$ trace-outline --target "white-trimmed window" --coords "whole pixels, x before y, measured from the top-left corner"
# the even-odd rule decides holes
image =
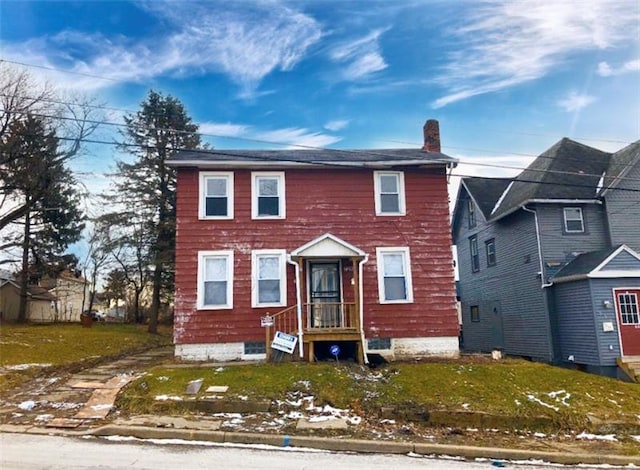
[[[383,216],[406,215],[404,183],[404,172],[374,171],[375,208],[376,215]]]
[[[584,223],[582,209],[578,207],[565,207],[563,213],[564,211],[564,226],[565,232],[570,233],[580,233],[584,232]]]
[[[478,272],[480,269],[480,265],[478,249],[478,242],[477,237],[478,236],[474,235],[469,238],[470,246],[471,268],[472,272]]]
[[[413,297],[409,247],[385,247],[376,249],[379,295],[380,303],[413,303]]]
[[[221,251],[200,251],[198,254],[198,278],[197,305],[198,309],[233,309],[233,270],[234,260],[233,251],[229,250],[223,250]]]
[[[199,207],[199,219],[233,219],[234,215],[234,176],[232,172],[200,172],[199,181],[199,192],[200,196]]]
[[[261,307],[282,306],[286,305],[286,250],[254,250],[252,253],[252,307]]]
[[[285,190],[285,176],[284,172],[264,172],[258,173],[254,172],[252,175],[252,219],[283,219],[286,217]]]

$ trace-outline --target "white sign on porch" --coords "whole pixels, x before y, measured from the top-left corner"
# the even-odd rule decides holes
[[[261,317],[261,325],[262,327],[273,326],[274,324],[274,318],[271,316],[268,315],[266,316]]]
[[[287,353],[292,354],[294,350],[297,343],[297,337],[292,335],[287,334],[277,331],[272,342],[271,347],[274,349],[282,351]]]

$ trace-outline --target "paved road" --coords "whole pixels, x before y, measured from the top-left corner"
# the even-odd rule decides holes
[[[117,469],[156,470],[228,468],[271,470],[308,469],[328,468],[332,470],[349,469],[385,470],[396,469],[475,470],[497,468],[490,462],[468,462],[396,455],[352,454],[306,451],[260,449],[245,447],[182,445],[158,445],[148,442],[117,441],[94,438],[87,439],[40,435],[10,434],[0,434],[0,467],[4,470],[42,469],[57,470],[100,469],[104,470]],[[516,465],[506,463],[505,468],[521,470],[542,469],[550,470],[548,466]],[[576,470],[580,467],[569,467]]]

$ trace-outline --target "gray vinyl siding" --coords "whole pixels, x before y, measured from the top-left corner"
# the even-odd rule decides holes
[[[599,204],[537,204],[534,209],[537,211],[541,241],[543,264],[546,281],[552,276],[565,264],[572,260],[577,254],[609,248],[607,231],[603,206]],[[563,233],[564,223],[564,215],[562,210],[566,207],[581,207],[583,215],[585,233]]]
[[[622,251],[613,259],[602,268],[602,271],[619,270],[623,271],[626,270],[640,270],[640,260],[639,260],[627,252],[626,251]]]
[[[612,246],[625,244],[635,251],[640,253],[640,193],[636,190],[640,190],[640,160],[631,171],[625,175],[626,179],[620,181],[618,188],[635,189],[636,191],[626,191],[618,189],[612,189],[607,191],[604,198],[607,212],[608,226]]]
[[[489,351],[502,345],[506,354],[530,357],[536,360],[551,361],[552,357],[550,326],[543,289],[537,274],[540,269],[534,215],[524,211],[518,211],[492,224],[485,224],[479,216],[477,226],[470,230],[464,221],[456,234],[461,292],[464,344],[464,349],[470,351]],[[473,274],[471,267],[469,237],[477,235],[480,263],[480,271]],[[495,238],[496,258],[496,266],[487,266],[485,242]],[[474,305],[480,306],[480,322],[471,322],[469,308]],[[498,340],[503,331],[503,341]]]
[[[594,313],[589,280],[584,280],[554,285],[553,288],[555,311],[556,338],[560,353],[559,361],[563,362],[570,361],[569,357],[573,356],[575,364],[599,365],[599,348],[595,324]]]

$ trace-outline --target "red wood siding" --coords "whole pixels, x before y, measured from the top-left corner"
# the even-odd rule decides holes
[[[178,182],[175,321],[175,340],[177,344],[257,341],[264,341],[264,330],[260,326],[260,317],[268,312],[276,313],[279,308],[255,309],[251,308],[251,251],[257,249],[285,249],[289,252],[328,232],[367,252],[370,260],[364,266],[364,321],[366,337],[421,337],[458,336],[458,326],[455,299],[446,179],[444,169],[410,169],[405,171],[406,216],[376,217],[374,206],[373,170],[285,170],[286,199],[286,220],[251,220],[251,171],[239,170],[234,172],[235,186],[234,220],[198,220],[198,169],[178,169]],[[196,310],[198,250],[234,250],[234,310]],[[410,249],[414,300],[412,304],[379,304],[375,248],[407,245]],[[295,304],[294,269],[288,265],[287,307]],[[352,298],[350,285],[345,284],[345,301]]]

